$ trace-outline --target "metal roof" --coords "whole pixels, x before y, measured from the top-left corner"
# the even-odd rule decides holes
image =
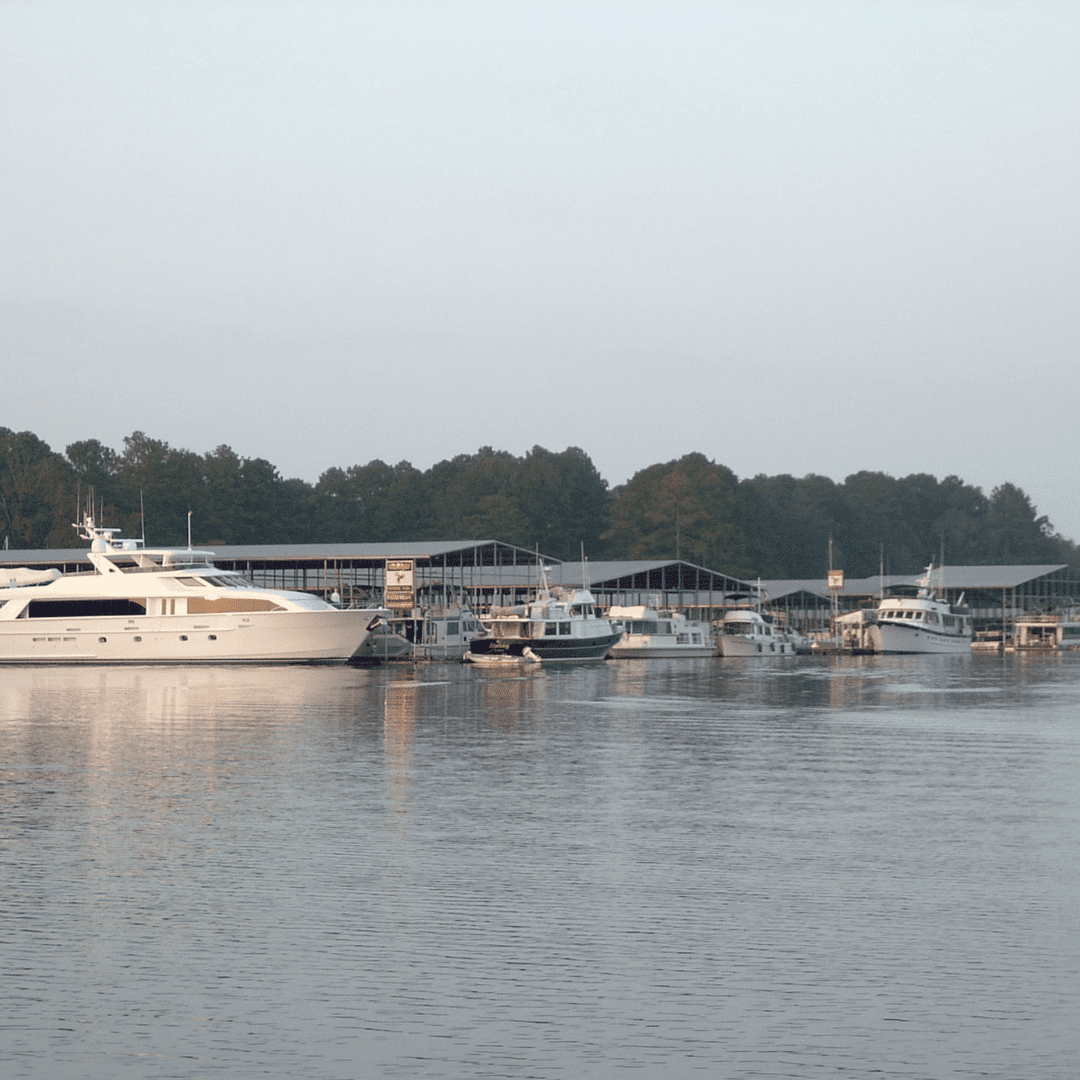
[[[1018,587],[1067,568],[1067,564],[1038,564],[1034,565],[947,566],[942,570],[933,570],[932,580],[934,587],[947,590],[974,589],[1000,590]],[[916,586],[924,574],[913,575],[888,575],[846,580],[844,589],[838,592],[840,596],[866,596],[879,594],[883,585],[887,589],[898,586]],[[775,579],[762,582],[772,602],[801,591],[824,598],[831,596],[826,579]]]
[[[194,545],[199,550],[209,550],[219,562],[247,562],[331,560],[381,562],[386,559],[425,559],[492,546],[521,555],[523,563],[536,561],[536,552],[500,541],[487,539],[477,540],[354,543],[334,544],[234,545]],[[87,562],[87,547],[64,549],[0,550],[0,565],[24,565]],[[540,558],[551,564],[560,561],[541,554]],[[171,545],[175,549],[181,549],[183,545]]]
[[[753,587],[746,582],[714,570],[680,560],[628,560],[624,561],[587,561],[585,565],[590,587],[604,589],[617,589],[623,581],[643,576],[647,577],[658,571],[678,569],[682,575],[686,575],[688,571],[701,578],[702,591],[708,591],[711,585],[713,591],[738,592],[748,591]],[[566,562],[551,570],[548,575],[551,582],[569,586],[581,586],[584,582],[583,568],[581,562]],[[684,585],[683,590],[690,590],[694,586]],[[638,588],[628,584],[626,588]],[[677,584],[668,588],[679,588]],[[648,588],[647,583],[640,588]]]

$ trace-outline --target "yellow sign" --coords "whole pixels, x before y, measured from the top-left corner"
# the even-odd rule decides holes
[[[828,589],[838,591],[844,588],[844,570],[830,570],[828,573]]]

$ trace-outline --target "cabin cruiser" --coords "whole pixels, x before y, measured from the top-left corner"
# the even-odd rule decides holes
[[[973,626],[969,608],[962,606],[963,595],[956,606],[938,597],[931,584],[933,564],[918,582],[918,591],[915,597],[889,597],[882,599],[876,611],[876,624],[870,631],[874,651],[880,653],[967,653],[972,650]]]
[[[93,570],[70,573],[18,569],[0,570],[0,663],[292,663],[305,662],[344,663],[365,643],[373,624],[391,613],[384,609],[339,609],[308,593],[260,588],[240,573],[214,567],[212,552],[189,549],[146,549],[141,540],[117,538],[115,529],[97,527],[89,514],[75,527],[90,544],[88,555]]]
[[[493,607],[489,614],[481,617],[484,633],[472,639],[465,661],[476,663],[496,663],[510,661],[558,661],[603,660],[622,636],[622,628],[599,614],[593,594],[587,589],[550,588],[544,572],[542,586],[533,598],[524,604],[507,607]]]
[[[406,611],[396,611],[384,618],[373,630],[357,655],[357,659],[404,660],[449,660],[460,661],[468,651],[471,639],[483,630],[479,618],[464,602],[426,605]]]
[[[639,605],[627,606],[611,606],[606,614],[610,620],[621,622],[623,629],[622,639],[610,650],[612,659],[675,657],[708,657],[714,654],[716,646],[710,623],[690,620],[681,612],[662,612],[656,608]]]
[[[792,655],[809,651],[809,642],[795,631],[775,624],[771,617],[752,609],[733,609],[725,613],[720,629],[718,653],[724,657],[743,657],[769,655]]]

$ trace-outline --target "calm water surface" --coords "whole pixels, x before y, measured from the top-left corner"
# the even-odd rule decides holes
[[[1074,1077],[1080,1050],[1080,656],[1010,657],[635,661],[502,672],[446,665],[348,669],[0,669],[0,1075],[7,1078],[398,1077]]]

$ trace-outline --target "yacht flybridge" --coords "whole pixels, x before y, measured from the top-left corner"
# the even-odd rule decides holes
[[[21,569],[0,571],[0,663],[265,663],[346,662],[362,646],[375,622],[390,613],[382,609],[338,609],[311,594],[258,587],[239,572],[215,568],[211,552],[190,549],[146,549],[141,540],[117,538],[115,529],[97,527],[91,515],[74,527],[90,545],[88,557],[94,569],[67,574]]]

